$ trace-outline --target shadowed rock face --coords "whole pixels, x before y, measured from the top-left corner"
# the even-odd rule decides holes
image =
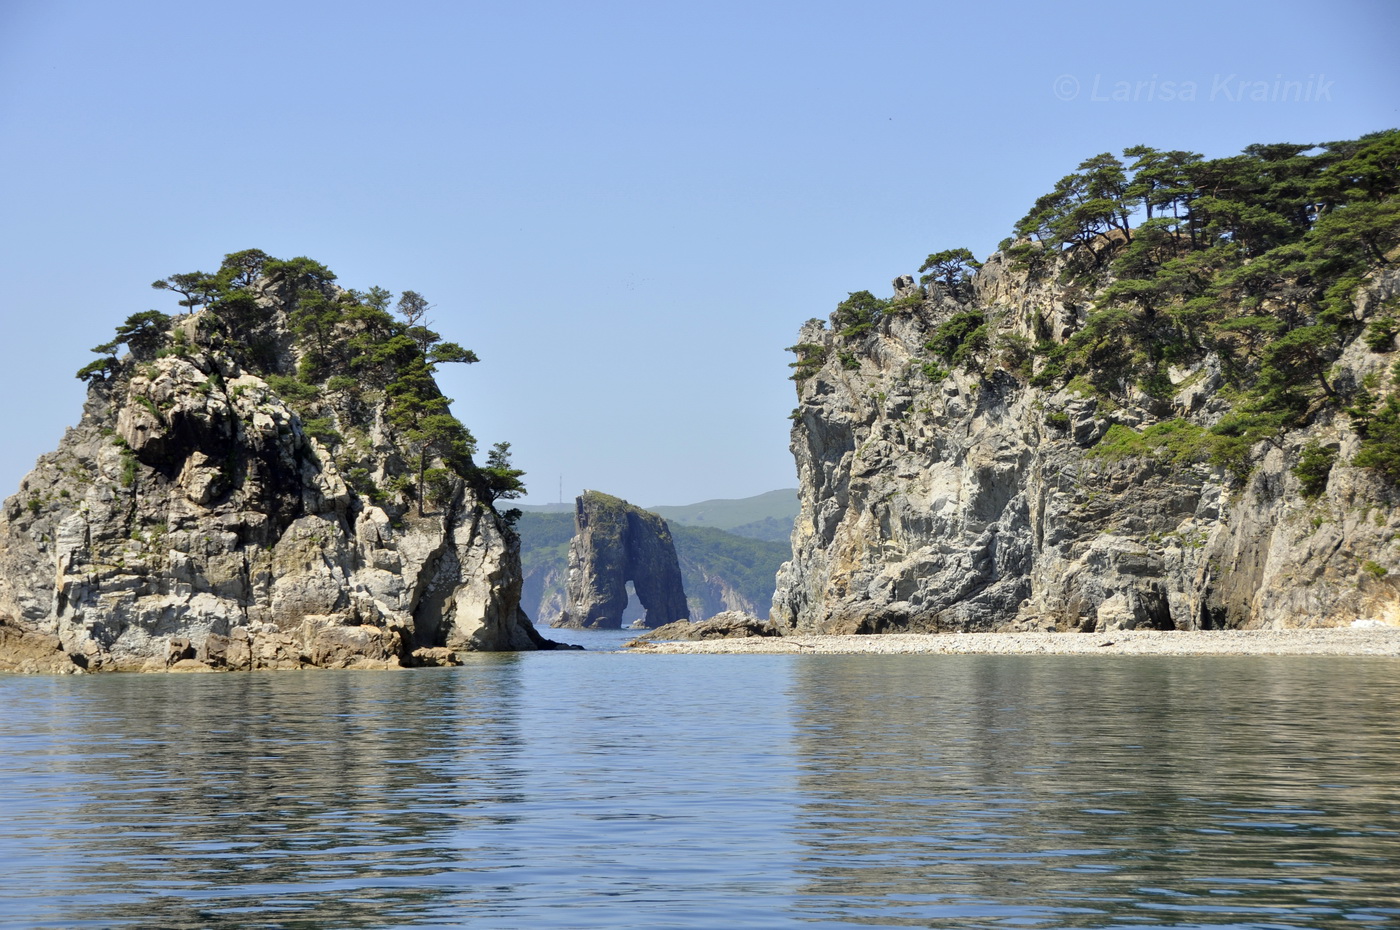
[[[628,603],[626,584],[630,580],[646,613],[642,624],[651,629],[689,617],[677,556],[668,526],[663,518],[608,495],[590,490],[576,499],[575,534],[569,550],[568,605],[556,627],[621,629],[622,614]]]

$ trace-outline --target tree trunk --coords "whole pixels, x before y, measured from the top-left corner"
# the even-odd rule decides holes
[[[420,518],[424,516],[425,475],[427,452],[427,447],[421,450],[418,458],[417,503],[418,515]]]

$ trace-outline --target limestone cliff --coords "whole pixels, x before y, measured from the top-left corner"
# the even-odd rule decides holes
[[[453,432],[447,419],[434,424],[459,445],[424,440],[428,427],[404,415],[406,376],[418,377],[411,396],[445,412],[421,347],[432,340],[325,280],[294,277],[292,271],[212,282],[202,308],[170,319],[154,313],[125,331],[129,353],[94,366],[81,420],[27,477],[0,514],[0,667],[37,670],[201,668],[377,667],[452,662],[456,652],[548,647],[519,608],[520,572],[515,535],[491,504],[492,488],[470,461],[469,434]]]
[[[628,603],[627,584],[630,580],[645,612],[641,625],[652,628],[690,617],[679,565],[671,534],[664,519],[618,498],[589,490],[575,500],[575,532],[568,554],[567,606],[556,626],[580,628],[620,628],[624,610]]]
[[[686,587],[692,615],[706,619],[724,612],[733,611],[753,615],[764,613],[768,609],[766,604],[761,605],[734,586],[730,579],[720,574],[707,572],[704,567],[681,558],[681,569],[683,574],[696,580]]]
[[[540,623],[546,624],[564,613],[567,603],[565,599],[567,582],[567,549],[558,565],[536,566],[525,571],[522,589],[522,607]]]
[[[1030,271],[999,253],[959,288],[896,279],[894,300],[863,325],[812,320],[799,333],[798,397],[791,437],[800,480],[801,510],[793,536],[793,559],[781,569],[771,617],[789,630],[844,632],[909,630],[1273,628],[1344,625],[1360,621],[1400,625],[1400,493],[1378,469],[1352,465],[1363,438],[1341,402],[1312,402],[1294,425],[1246,446],[1247,461],[1231,471],[1192,449],[1186,440],[1217,438],[1211,431],[1240,404],[1240,389],[1223,375],[1222,340],[1169,370],[1171,385],[1103,392],[1085,380],[1036,377],[1048,363],[1026,347],[1063,345],[1084,329],[1090,309],[1109,279],[1066,284],[1061,264]],[[1393,397],[1400,375],[1392,340],[1358,338],[1396,306],[1400,274],[1391,267],[1367,274],[1344,310],[1341,341],[1323,385],[1339,396]],[[984,321],[976,364],[951,367],[937,356],[955,320]],[[1332,467],[1310,476],[1298,463],[1313,449]]]

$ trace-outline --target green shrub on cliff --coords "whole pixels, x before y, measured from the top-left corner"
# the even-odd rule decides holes
[[[272,373],[267,375],[265,379],[270,387],[285,401],[299,411],[320,398],[320,392],[316,386],[305,382],[296,377]]]
[[[80,368],[75,374],[78,379],[91,382],[97,380],[106,380],[120,367],[116,358],[108,356],[95,360]]]
[[[1180,418],[1150,425],[1140,432],[1117,423],[1111,424],[1101,439],[1088,454],[1092,457],[1112,460],[1135,456],[1160,457],[1176,465],[1186,465],[1210,459],[1216,448],[1216,439],[1206,428]]]
[[[1400,394],[1392,393],[1385,400],[1378,411],[1369,414],[1358,426],[1363,439],[1360,448],[1352,461],[1352,465],[1374,469],[1394,482],[1400,483]]]
[[[950,293],[958,294],[982,263],[976,260],[970,249],[960,247],[929,254],[918,270],[926,273],[921,276],[920,280],[922,284],[938,283],[947,288]]]
[[[493,445],[488,455],[485,467],[477,470],[483,496],[489,501],[520,498],[525,492],[525,487],[521,480],[526,472],[512,466],[509,442],[499,442]]]
[[[1395,337],[1400,331],[1400,319],[1390,315],[1374,318],[1368,326],[1364,337],[1367,347],[1372,351],[1379,353],[1391,352],[1395,347]]]
[[[1323,446],[1314,441],[1307,444],[1300,453],[1298,461],[1290,470],[1299,479],[1303,496],[1310,499],[1320,497],[1325,491],[1328,480],[1337,455],[1337,449]]]
[[[167,340],[170,317],[156,310],[149,310],[131,315],[118,327],[112,340],[93,348],[93,352],[107,357],[88,364],[77,372],[78,379],[91,381],[99,377],[108,377],[118,369],[116,355],[120,346],[125,345],[129,348],[133,357],[143,360],[151,359]]]
[[[1046,306],[1030,300],[1022,309],[1029,339],[1014,342],[987,319],[988,308],[970,306],[935,325],[923,346],[928,355],[908,367],[938,381],[954,366],[991,378],[999,369],[1045,390],[1086,383],[1101,405],[1134,405],[1160,417],[1183,389],[1177,370],[1217,366],[1231,405],[1209,430],[1172,421],[1168,432],[1110,435],[1098,452],[1103,455],[1151,452],[1178,462],[1208,460],[1242,477],[1250,472],[1260,441],[1285,448],[1284,434],[1356,408],[1365,391],[1333,371],[1340,357],[1359,338],[1373,353],[1394,351],[1400,318],[1393,305],[1362,309],[1356,303],[1357,289],[1400,259],[1400,130],[1391,129],[1342,142],[1252,144],[1237,155],[1209,160],[1193,152],[1136,146],[1087,158],[1035,202],[1001,246],[1010,269],[1028,273],[1032,286],[1055,288],[1062,310],[1077,318],[1067,338],[1054,338]],[[1363,445],[1353,462],[1400,482],[1400,440],[1393,439],[1398,372],[1357,422]],[[852,369],[862,361],[862,337],[892,312],[893,302],[860,290],[847,295],[830,318],[834,334],[845,343],[835,357]],[[925,284],[939,284],[958,294],[978,267],[966,248],[931,253],[921,267]],[[831,361],[826,347],[798,344],[793,378],[800,383]],[[904,314],[933,306],[912,294],[898,302]]]
[[[798,357],[796,361],[789,363],[789,367],[795,369],[789,379],[796,381],[800,384],[815,373],[825,364],[829,351],[825,346],[811,343],[801,343],[788,347],[787,351],[796,353]]]
[[[972,369],[985,355],[989,346],[989,330],[985,315],[979,311],[963,311],[956,314],[937,327],[931,339],[925,343],[924,348],[952,365]]]
[[[848,339],[865,334],[881,319],[890,302],[873,296],[869,291],[851,292],[846,299],[839,303],[831,318],[833,328],[840,337]]]
[[[329,446],[343,443],[337,423],[362,432],[366,418],[379,418],[413,474],[391,476],[380,489],[352,461],[345,464],[356,477],[352,484],[386,504],[386,493],[416,501],[421,515],[425,501],[442,503],[466,479],[490,502],[522,493],[521,471],[510,467],[505,444],[499,444],[483,469],[474,464],[475,438],[450,411],[451,399],[442,395],[433,375],[440,364],[477,362],[475,353],[443,338],[427,326],[428,301],[414,291],[405,291],[398,304],[401,320],[389,313],[393,295],[379,287],[363,292],[336,287],[337,274],[321,263],[304,256],[282,260],[254,248],[227,254],[217,272],[176,273],[153,283],[152,288],[177,294],[177,305],[196,314],[193,341],[182,327],[170,333],[171,317],[154,310],[132,316],[117,330],[116,339],[93,350],[105,356],[83,367],[77,376],[87,381],[105,380],[121,374],[118,347],[125,344],[139,361],[163,354],[181,354],[203,365],[196,352],[222,352],[246,370],[263,378],[301,417],[303,430]],[[288,329],[295,344],[286,346]]]

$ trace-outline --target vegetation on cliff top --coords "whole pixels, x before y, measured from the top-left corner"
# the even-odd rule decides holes
[[[1110,401],[1134,395],[1166,400],[1177,390],[1168,373],[1214,357],[1235,400],[1228,415],[1208,429],[1177,424],[1133,437],[1110,433],[1103,455],[1158,447],[1177,461],[1209,459],[1241,476],[1249,471],[1254,445],[1311,423],[1323,412],[1346,411],[1363,443],[1353,462],[1400,482],[1400,364],[1383,384],[1338,384],[1332,367],[1343,350],[1359,338],[1372,353],[1392,353],[1400,327],[1400,307],[1392,303],[1361,317],[1354,295],[1368,276],[1395,263],[1400,242],[1400,131],[1390,130],[1339,143],[1252,145],[1236,156],[1209,160],[1195,153],[1137,146],[1088,158],[1035,203],[1000,249],[1032,281],[1052,282],[1084,307],[1077,331],[1061,342],[1042,329],[1036,343],[992,330],[984,308],[973,302],[965,279],[978,267],[965,248],[934,253],[924,264],[924,285],[966,305],[939,324],[926,344],[925,376],[941,380],[952,366],[984,372],[997,367],[1045,389],[1076,384]],[[882,300],[864,291],[849,295],[830,317],[834,340],[853,345],[886,318],[906,311],[909,297]],[[790,347],[798,356],[793,377],[800,383],[817,372],[834,351],[830,343],[809,342]],[[1315,477],[1323,460],[1314,452],[1304,470]]]
[[[1390,254],[1400,242],[1400,132],[1390,130],[1343,143],[1252,145],[1239,156],[1208,161],[1190,152],[1161,152],[1141,145],[1124,151],[1126,163],[1106,153],[1083,162],[1015,226],[1020,240],[1007,248],[1032,273],[1048,273],[1052,256],[1065,256],[1056,271],[1062,280],[1082,282],[1096,293],[1084,326],[1065,343],[1038,347],[1047,360],[1035,381],[1048,386],[1081,374],[1106,393],[1134,386],[1153,396],[1169,396],[1173,388],[1166,369],[1214,355],[1242,399],[1215,430],[1214,458],[1241,471],[1254,443],[1307,423],[1323,408],[1344,402],[1329,370],[1345,345],[1363,333],[1353,302],[1358,287],[1372,270],[1392,264]],[[1392,315],[1380,317],[1368,346],[1388,352],[1395,342],[1383,338]],[[1357,414],[1363,435],[1372,411]]]
[[[177,305],[194,315],[195,327],[175,325],[179,320],[155,310],[134,314],[118,327],[114,339],[92,349],[101,357],[76,373],[84,381],[108,382],[126,371],[117,351],[126,345],[133,364],[172,354],[188,356],[196,349],[222,354],[244,369],[261,377],[299,414],[304,431],[330,450],[353,488],[377,504],[413,502],[422,516],[426,504],[446,505],[458,481],[468,481],[486,502],[521,496],[523,471],[511,467],[508,442],[494,445],[483,468],[475,464],[476,439],[450,411],[451,399],[443,396],[433,376],[439,364],[478,362],[475,353],[443,338],[430,328],[428,300],[414,291],[402,292],[392,313],[393,294],[377,286],[363,292],[335,287],[336,275],[323,264],[303,256],[281,261],[256,248],[227,254],[216,272],[180,272],[154,282],[151,287],[178,295]],[[374,423],[376,410],[408,468],[378,484],[370,474],[368,425]]]

